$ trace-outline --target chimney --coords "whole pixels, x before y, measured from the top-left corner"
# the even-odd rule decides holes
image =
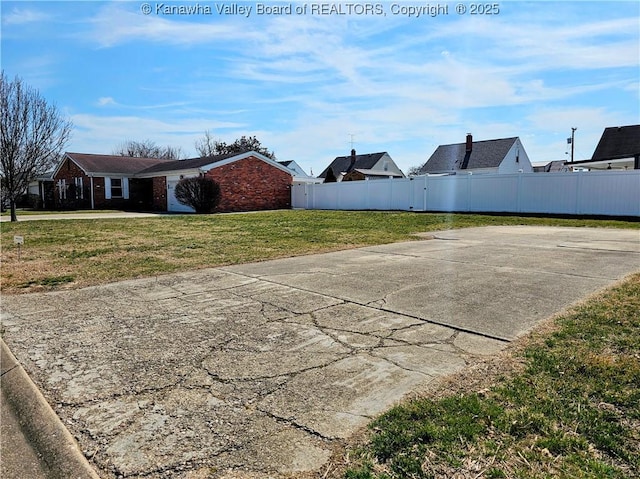
[[[468,133],[466,137],[465,155],[463,159],[462,160],[460,167],[461,170],[465,170],[469,167],[468,166],[472,152],[472,147],[473,139],[471,133]]]
[[[350,161],[350,165],[349,170],[351,170],[355,164],[356,160],[356,151],[357,150],[353,149],[351,151]]]

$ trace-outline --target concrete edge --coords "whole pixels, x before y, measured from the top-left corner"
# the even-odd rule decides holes
[[[51,478],[70,479],[101,479],[84,456],[75,440],[48,403],[42,394],[12,353],[1,337],[0,339],[2,371],[2,390],[7,406],[11,407],[27,439],[51,472]]]

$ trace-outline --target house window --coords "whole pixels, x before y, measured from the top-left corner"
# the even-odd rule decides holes
[[[83,178],[81,177],[78,177],[74,178],[75,191],[75,195],[76,199],[83,199]]]
[[[67,196],[66,181],[65,179],[59,179],[57,183],[59,199],[62,200],[66,200]]]
[[[111,197],[114,198],[123,198],[122,178],[111,178]]]

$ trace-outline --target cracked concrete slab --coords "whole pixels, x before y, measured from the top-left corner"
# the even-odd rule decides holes
[[[640,268],[638,231],[581,228],[489,227],[431,233],[417,241],[127,281],[79,290],[3,297],[1,318],[4,339],[79,443],[102,478],[196,479],[203,478],[268,478],[320,470],[329,459],[333,447],[409,393],[426,388],[436,378],[462,369],[481,356],[495,354],[540,321],[584,296]]]

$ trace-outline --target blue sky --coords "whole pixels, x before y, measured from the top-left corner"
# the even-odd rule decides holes
[[[179,146],[187,157],[197,156],[193,143],[208,130],[221,141],[231,142],[242,135],[255,135],[282,160],[295,160],[308,172],[319,174],[334,157],[348,154],[352,144],[359,153],[387,151],[403,170],[425,162],[438,145],[463,142],[468,131],[478,140],[519,136],[534,164],[568,158],[566,140],[576,126],[575,159],[589,159],[605,126],[640,124],[640,3],[636,1],[540,2],[502,1],[487,15],[472,15],[470,2],[464,15],[456,13],[456,2],[387,1],[355,4],[358,11],[342,15],[319,10],[322,4],[330,11],[338,2],[262,2],[269,6],[292,7],[292,14],[258,14],[256,2],[158,1],[107,1],[2,1],[2,67],[10,79],[17,74],[72,119],[75,129],[68,151],[109,154],[123,141],[150,139],[161,145]],[[404,11],[426,4],[441,8],[438,16],[409,17]],[[249,15],[218,13],[220,7],[253,7]],[[166,7],[191,6],[196,14],[164,13]],[[147,2],[152,13],[143,14]],[[375,15],[360,12],[369,7]]]

